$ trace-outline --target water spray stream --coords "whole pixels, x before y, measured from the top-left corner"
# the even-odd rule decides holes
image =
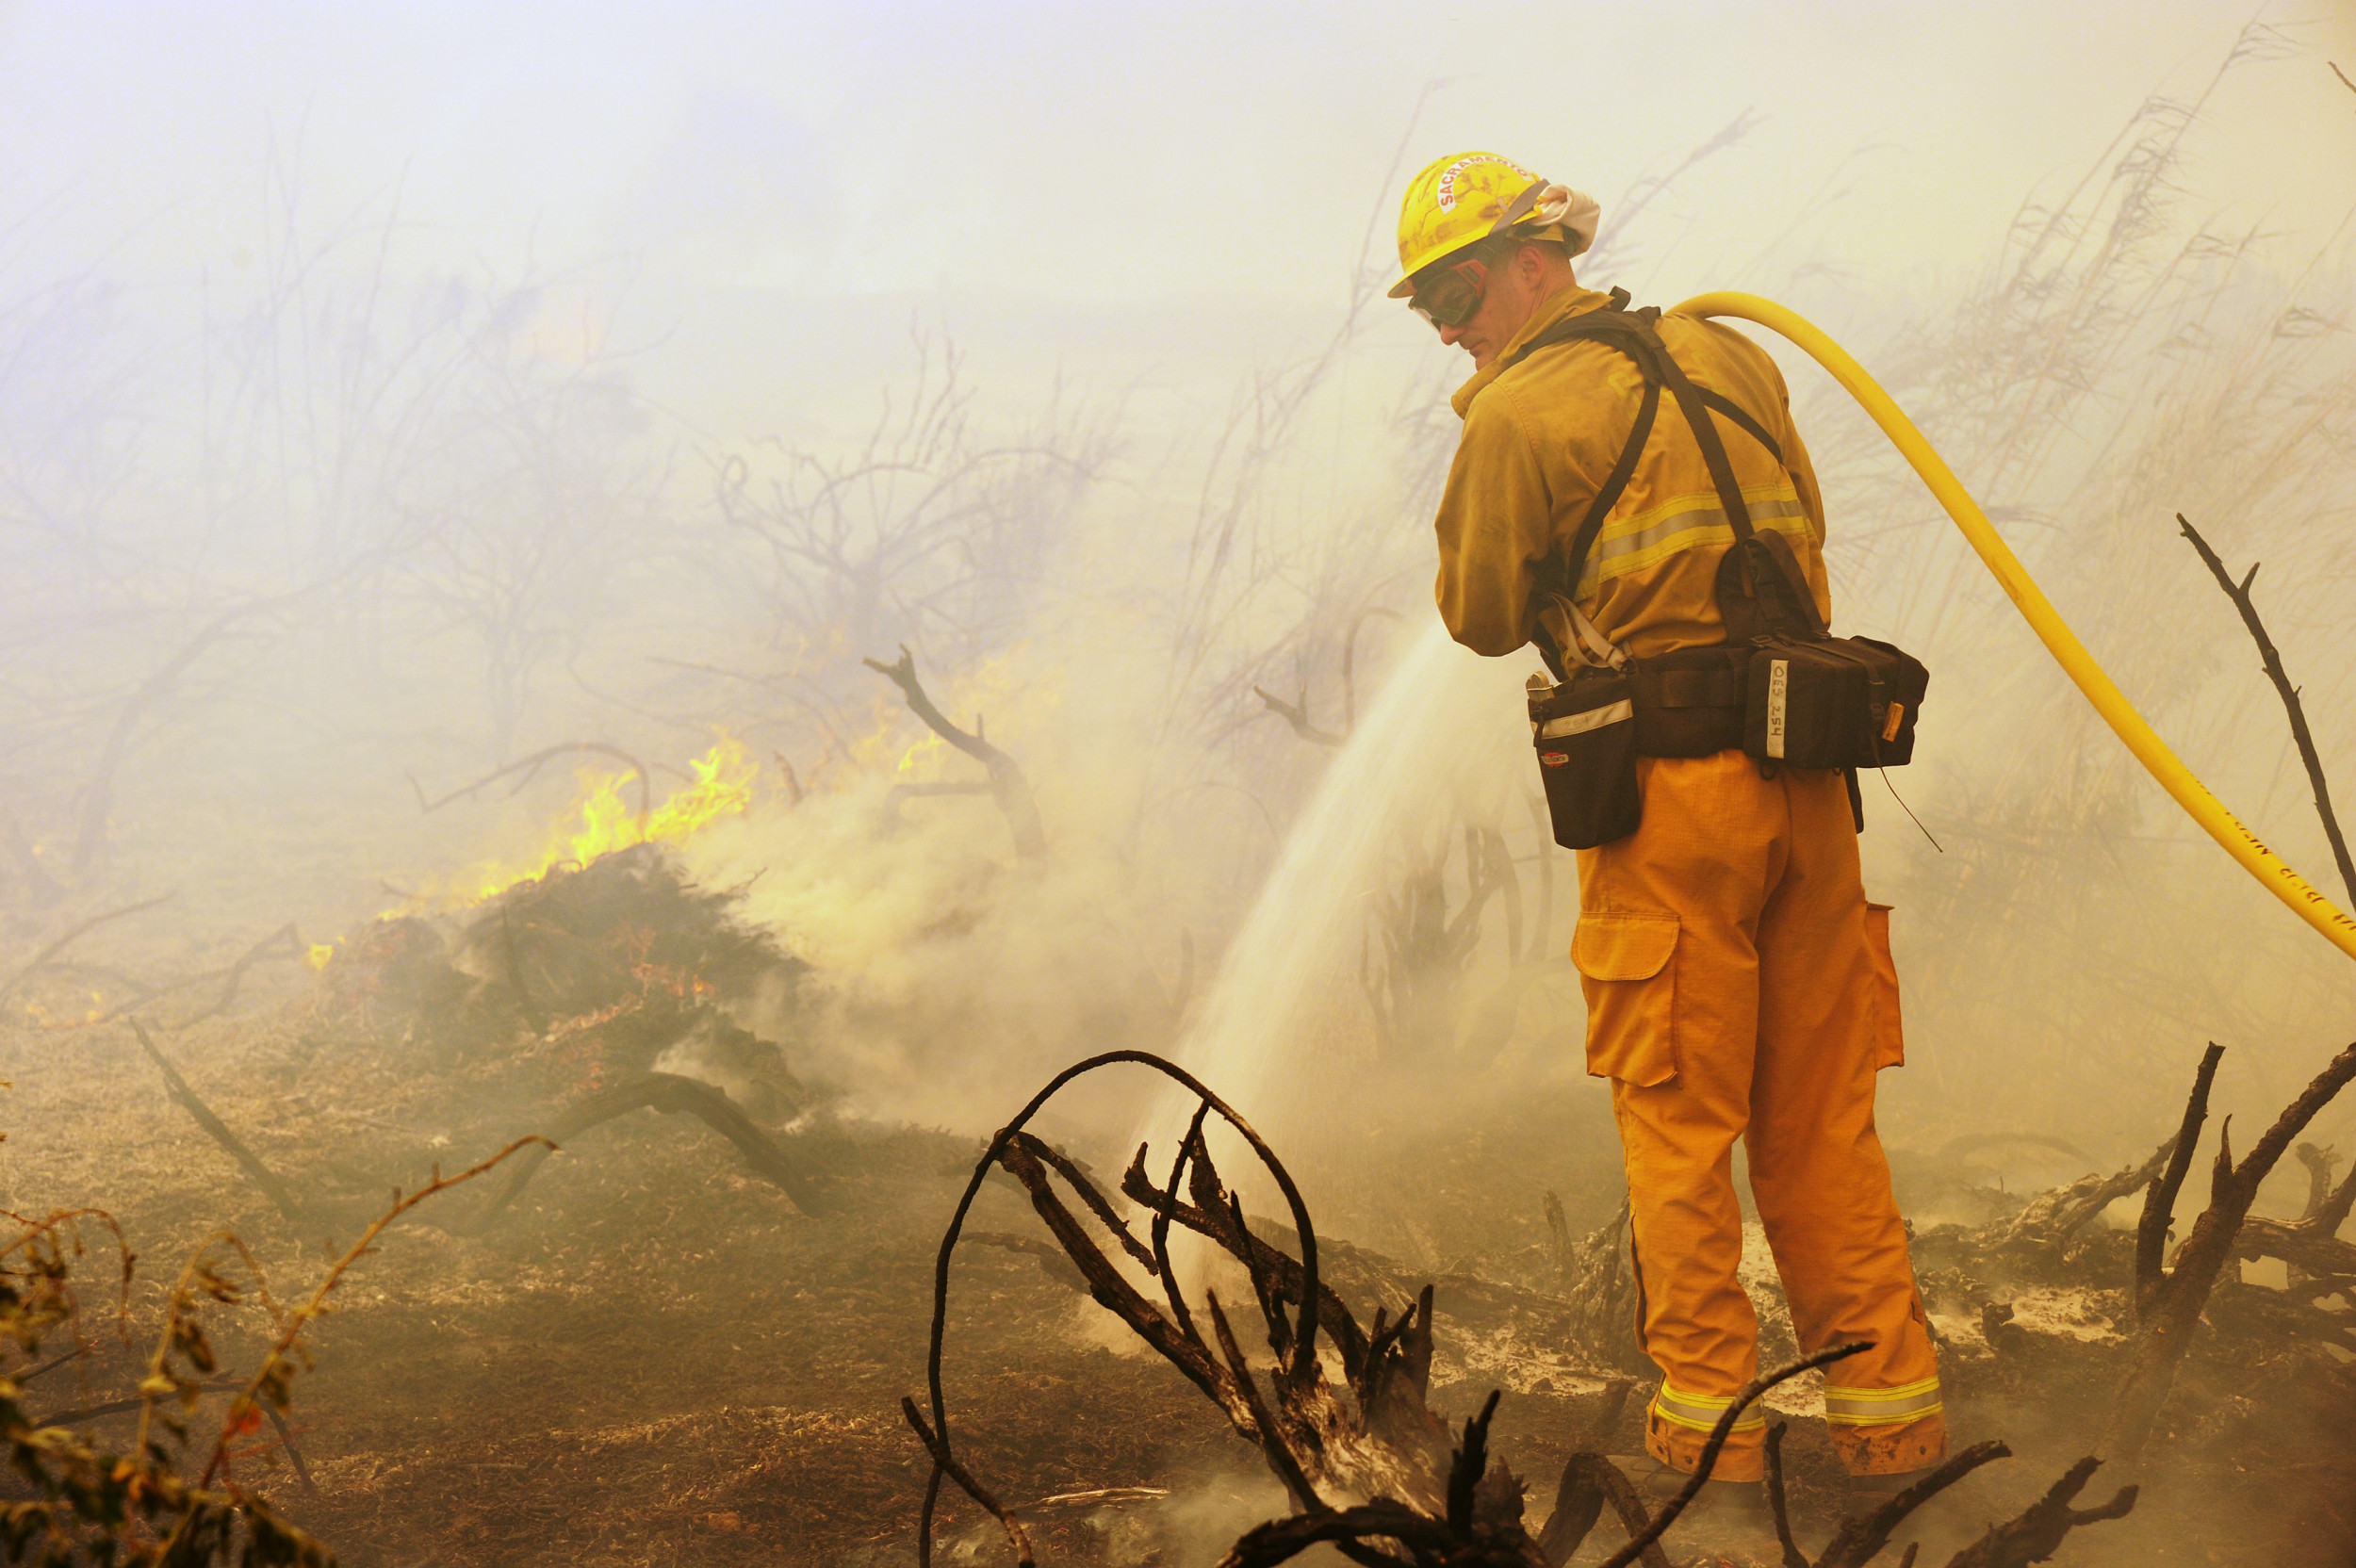
[[[1414,640],[1330,766],[1294,825],[1250,914],[1228,948],[1204,1006],[1182,1045],[1180,1060],[1287,1150],[1309,1150],[1340,1129],[1318,1127],[1311,1118],[1346,1075],[1367,1063],[1370,1015],[1357,978],[1367,906],[1403,837],[1428,837],[1452,823],[1451,802],[1464,791],[1492,793],[1529,771],[1520,716],[1519,666],[1509,661],[1481,660],[1454,645],[1435,615]],[[1137,1136],[1170,1148],[1194,1103],[1173,1095],[1155,1108]]]

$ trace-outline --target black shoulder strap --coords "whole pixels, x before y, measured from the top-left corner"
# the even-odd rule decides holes
[[[1696,386],[1696,391],[1702,403],[1731,419],[1762,446],[1775,460],[1779,466],[1788,466],[1779,444],[1759,421],[1732,400],[1713,391]]]
[[[1574,600],[1585,561],[1605,520],[1625,492],[1656,421],[1661,384],[1639,356],[1631,354],[1644,372],[1644,389],[1628,435],[1608,478],[1595,493],[1567,548],[1553,551],[1538,564],[1534,574],[1540,596]],[[1506,364],[1510,368],[1542,346],[1584,339],[1609,340],[1627,335],[1626,309],[1630,296],[1615,287],[1607,305],[1560,323],[1518,349]],[[1532,637],[1557,679],[1567,679],[1567,669],[1543,621],[1532,617]],[[1612,346],[1629,352],[1623,344],[1612,341]]]
[[[1735,553],[1747,564],[1756,532],[1710,412],[1723,413],[1753,436],[1784,466],[1781,448],[1755,416],[1723,395],[1696,386],[1678,366],[1657,333],[1658,307],[1629,311],[1628,292],[1614,287],[1604,306],[1570,318],[1543,332],[1514,351],[1506,364],[1509,368],[1539,349],[1571,341],[1595,340],[1629,356],[1646,384],[1638,415],[1612,471],[1591,504],[1566,551],[1555,551],[1540,564],[1536,574],[1540,592],[1571,599],[1603,521],[1625,491],[1655,421],[1661,384],[1666,382],[1696,440],[1736,541]],[[1764,552],[1790,593],[1776,595],[1806,627],[1816,622],[1813,599],[1800,580],[1796,562],[1780,537],[1775,535]],[[1565,674],[1561,659],[1541,621],[1533,623],[1536,641],[1559,678]],[[1730,635],[1738,632],[1736,619],[1745,623],[1744,631],[1782,618],[1771,612],[1763,616],[1747,606],[1727,623]],[[1734,580],[1755,594],[1757,573],[1742,569]]]

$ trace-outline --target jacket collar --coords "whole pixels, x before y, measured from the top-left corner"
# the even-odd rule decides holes
[[[1452,395],[1451,403],[1460,419],[1464,416],[1474,397],[1500,374],[1515,351],[1533,337],[1561,321],[1609,304],[1609,294],[1571,285],[1540,303],[1529,319],[1486,368],[1478,371]]]

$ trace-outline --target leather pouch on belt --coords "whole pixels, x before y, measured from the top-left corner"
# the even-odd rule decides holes
[[[1572,946],[1572,959],[1580,972],[1588,1008],[1587,1058],[1590,1075],[1613,1078],[1635,1086],[1650,1086],[1669,1081],[1677,1072],[1674,1035],[1676,969],[1674,957],[1680,928],[1677,915],[1599,911],[1580,916]]]
[[[1889,922],[1891,906],[1868,903],[1866,907],[1865,925],[1868,952],[1873,976],[1872,1015],[1873,1019],[1873,1063],[1875,1069],[1904,1065],[1904,1053],[1899,988],[1890,939]]]

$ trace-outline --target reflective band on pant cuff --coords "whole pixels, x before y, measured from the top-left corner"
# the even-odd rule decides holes
[[[1935,1377],[1887,1389],[1845,1387],[1827,1384],[1824,1389],[1825,1420],[1834,1425],[1859,1426],[1888,1425],[1908,1422],[1940,1412],[1943,1408],[1939,1379]]]
[[[1652,1409],[1655,1414],[1671,1423],[1707,1432],[1712,1430],[1726,1410],[1735,1403],[1734,1397],[1690,1395],[1676,1390],[1664,1381],[1653,1402]],[[1765,1415],[1755,1405],[1730,1429],[1737,1432],[1762,1429],[1765,1424]]]

